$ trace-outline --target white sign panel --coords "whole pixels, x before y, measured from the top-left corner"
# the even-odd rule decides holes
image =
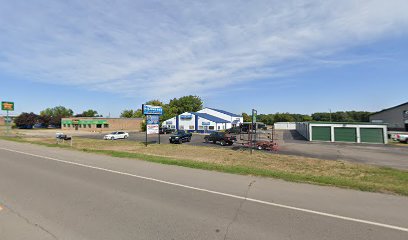
[[[147,134],[158,134],[159,132],[159,124],[150,124],[145,126],[148,128],[146,128],[147,130]]]

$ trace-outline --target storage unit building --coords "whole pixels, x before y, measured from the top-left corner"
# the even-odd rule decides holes
[[[296,124],[296,130],[305,138],[310,141],[342,142],[361,143],[380,143],[384,144],[387,143],[387,124],[354,123],[340,123],[318,122],[300,122]]]
[[[388,125],[388,129],[390,130],[399,131],[408,131],[408,102],[396,106],[371,114],[369,117],[371,123],[385,123]]]
[[[141,131],[141,124],[143,120],[142,118],[99,118],[81,117],[73,118],[63,118],[61,121],[61,130],[70,130],[93,131],[109,131],[126,130]]]

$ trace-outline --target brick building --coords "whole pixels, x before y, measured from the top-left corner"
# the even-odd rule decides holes
[[[61,130],[70,130],[93,131],[113,131],[122,130],[141,131],[141,124],[143,120],[142,118],[107,118],[77,117],[70,118],[65,118],[61,119]]]

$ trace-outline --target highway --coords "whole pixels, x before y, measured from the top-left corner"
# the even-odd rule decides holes
[[[49,239],[97,239],[175,239],[293,239],[408,239],[408,198],[399,196],[294,183],[271,179],[248,176],[243,176],[151,163],[137,160],[116,158],[70,150],[52,148],[0,140],[0,240]]]

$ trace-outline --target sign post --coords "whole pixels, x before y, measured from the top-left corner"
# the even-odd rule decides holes
[[[251,138],[250,147],[250,153],[252,154],[254,143],[255,140],[256,142],[256,122],[257,114],[257,110],[253,109],[252,110],[252,118],[251,129],[250,127],[251,131],[251,136],[250,140]],[[255,136],[254,133],[254,127],[255,129]],[[254,125],[255,123],[255,127]]]
[[[163,114],[163,110],[161,106],[156,106],[142,104],[142,111],[143,113],[146,117],[146,127],[145,144],[146,148],[147,146],[147,135],[150,134],[158,134],[158,142],[160,145],[160,138],[159,123],[160,125],[159,116]]]
[[[3,111],[6,111],[6,121],[5,119],[6,127],[6,134],[8,135],[10,130],[11,124],[11,120],[9,118],[9,111],[14,111],[14,102],[10,102],[5,101],[1,102],[1,107]]]

